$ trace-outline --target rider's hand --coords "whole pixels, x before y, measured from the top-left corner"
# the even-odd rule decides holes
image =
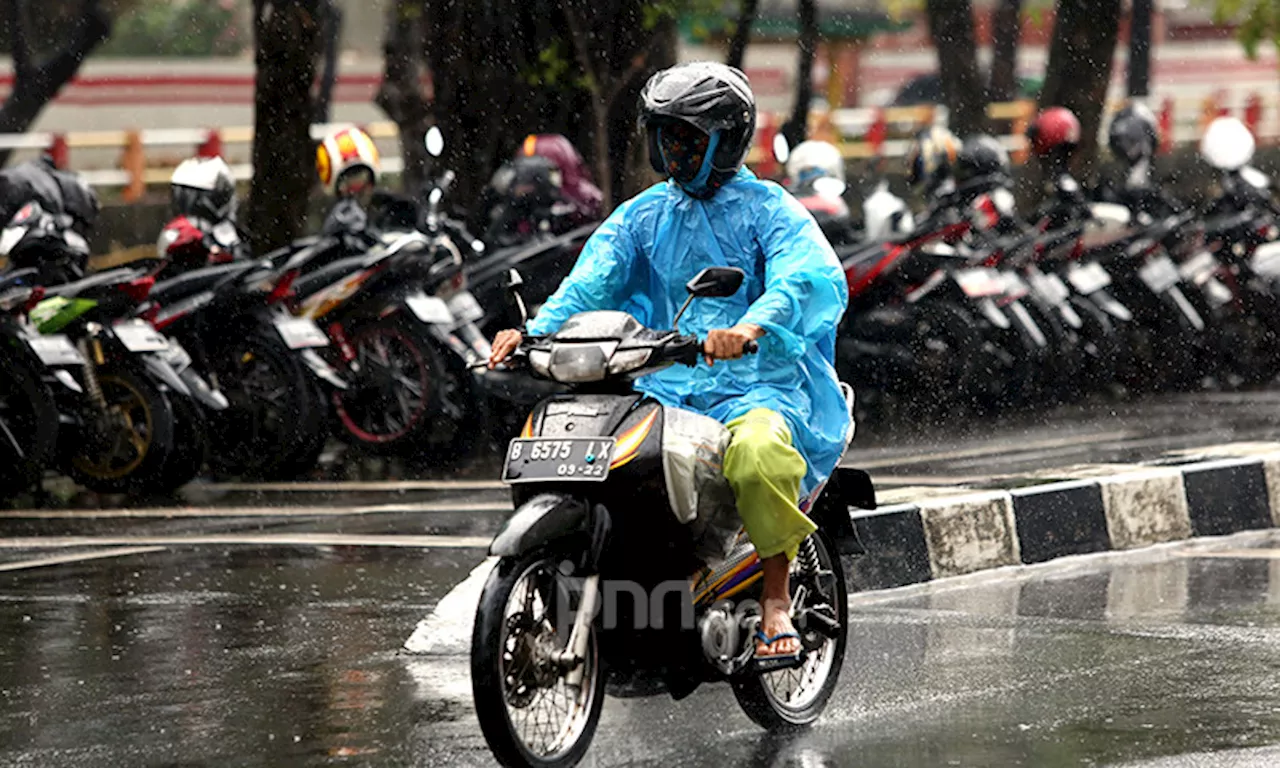
[[[741,358],[744,353],[744,348],[747,343],[761,338],[765,333],[763,329],[758,326],[750,324],[739,324],[727,329],[716,329],[709,332],[704,344],[704,356],[709,366],[715,359],[728,360]]]
[[[488,365],[489,369],[493,369],[508,358],[520,345],[523,341],[523,336],[520,331],[512,329],[500,331],[495,337],[491,349],[491,354]]]

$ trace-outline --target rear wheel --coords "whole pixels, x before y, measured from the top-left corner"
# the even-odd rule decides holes
[[[822,621],[799,619],[796,626],[807,654],[800,667],[761,674],[747,671],[732,678],[731,685],[737,701],[749,718],[762,727],[772,731],[806,728],[819,718],[835,690],[847,645],[848,605],[846,585],[842,566],[836,551],[821,533],[815,533],[803,542],[791,569],[792,597],[796,604],[794,616],[801,617],[810,611],[835,624],[834,636],[821,630]]]
[[[471,650],[471,677],[477,717],[489,747],[500,764],[510,767],[561,768],[576,765],[586,753],[598,725],[603,702],[605,677],[598,650],[597,632],[591,629],[580,686],[571,686],[564,680],[568,671],[552,657],[566,647],[569,629],[556,626],[565,595],[557,565],[560,559],[543,552],[519,558],[503,558],[492,572],[479,600]]]
[[[0,497],[6,496],[10,491],[19,492],[32,487],[39,482],[44,469],[56,455],[59,415],[51,394],[36,372],[20,361],[4,359],[0,374]]]
[[[101,493],[157,491],[154,484],[174,451],[175,423],[171,404],[156,384],[127,369],[98,369],[97,378],[107,407],[104,414],[96,405],[89,406],[95,412],[90,418],[89,434],[78,436],[69,456],[68,474],[80,484]]]
[[[238,476],[260,479],[295,479],[300,447],[311,446],[324,431],[324,406],[304,364],[297,355],[272,338],[254,334],[233,341],[211,355],[211,363],[217,373],[219,385],[229,401],[230,407],[218,414],[213,425],[211,464],[218,476]]]
[[[464,458],[479,428],[476,408],[479,400],[467,386],[467,371],[451,367],[445,353],[420,325],[393,319],[369,324],[355,330],[349,340],[356,351],[360,372],[349,389],[334,394],[335,411],[347,438],[363,449],[379,452],[394,452],[409,446],[435,460],[455,460]]]

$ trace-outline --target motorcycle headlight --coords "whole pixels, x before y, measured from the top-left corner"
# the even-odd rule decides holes
[[[608,371],[608,362],[617,346],[618,342],[594,342],[574,344],[557,344],[553,346],[550,363],[548,367],[551,378],[564,383],[579,383],[599,381],[605,378]]]
[[[615,375],[637,370],[644,366],[652,355],[652,349],[634,349],[618,351],[613,354],[608,363],[608,373]]]

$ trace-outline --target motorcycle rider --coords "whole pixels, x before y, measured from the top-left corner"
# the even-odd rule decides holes
[[[640,122],[647,132],[650,164],[667,179],[620,206],[591,237],[571,273],[526,328],[530,336],[552,333],[571,315],[587,310],[622,309],[650,327],[669,327],[685,295],[684,284],[703,268],[713,265],[741,267],[749,276],[735,297],[696,301],[681,321],[681,332],[705,336],[705,366],[669,368],[637,381],[637,387],[666,405],[694,410],[725,422],[732,435],[722,470],[735,492],[742,521],[764,565],[764,613],[755,651],[758,658],[798,657],[802,649],[790,618],[789,565],[802,541],[816,528],[796,503],[816,490],[834,468],[844,450],[849,418],[833,365],[836,328],[848,302],[848,288],[838,260],[811,215],[779,185],[758,180],[743,164],[753,136],[757,108],[748,81],[741,71],[715,62],[682,64],[655,74],[641,91]],[[495,337],[490,366],[505,360],[523,342],[520,330],[504,330]],[[744,358],[745,344],[759,339],[759,355]]]

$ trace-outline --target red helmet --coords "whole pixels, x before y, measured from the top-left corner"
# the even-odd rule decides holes
[[[1041,112],[1028,128],[1026,134],[1034,154],[1043,157],[1059,147],[1071,150],[1079,143],[1081,132],[1080,122],[1069,109],[1062,107],[1052,107]]]

